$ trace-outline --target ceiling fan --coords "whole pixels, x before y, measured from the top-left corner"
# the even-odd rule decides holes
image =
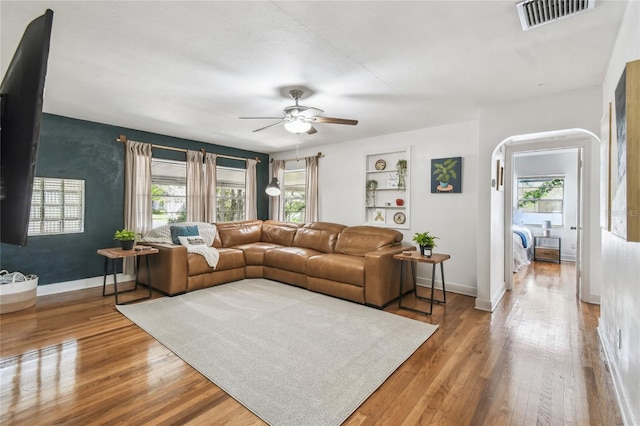
[[[311,124],[316,123],[325,123],[351,125],[356,125],[359,121],[351,119],[333,118],[330,117],[318,116],[325,111],[316,108],[299,105],[299,101],[303,94],[302,90],[290,90],[289,94],[296,104],[284,108],[282,117],[238,117],[241,119],[276,119],[281,121],[253,130],[254,133],[278,125],[284,125],[285,129],[293,133],[302,133],[313,134],[317,132],[316,128]]]

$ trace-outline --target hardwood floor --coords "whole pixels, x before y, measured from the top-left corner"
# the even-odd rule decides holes
[[[446,306],[434,306],[434,315],[430,317],[389,306],[386,311],[439,325],[439,329],[346,421],[345,425],[523,425],[538,424],[609,425],[622,424],[605,360],[596,332],[599,307],[575,301],[573,287],[573,264],[558,264],[536,262],[518,273],[514,290],[507,293],[494,313],[474,310],[474,298],[447,292]],[[172,424],[241,425],[264,424],[261,420],[115,310],[113,297],[102,297],[100,288],[38,298],[37,307],[0,316],[0,393],[1,423],[5,425],[92,424]],[[408,295],[402,304],[424,303]]]

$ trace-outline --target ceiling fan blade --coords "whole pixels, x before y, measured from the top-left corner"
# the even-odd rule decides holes
[[[311,126],[311,127],[306,133],[310,135],[316,133],[317,133],[317,129],[315,127]]]
[[[343,124],[348,125],[354,125],[358,124],[358,120],[349,119],[335,118],[320,116],[316,116],[318,117],[313,117],[308,120],[319,123]]]
[[[264,127],[253,130],[253,132],[257,132],[274,126],[284,124],[285,122],[286,121],[281,121],[279,122],[278,122],[265,126]]]
[[[307,109],[303,111],[300,112],[299,115],[308,118],[314,117],[324,112],[323,110],[317,108],[311,107],[307,107]]]
[[[239,119],[270,119],[281,120],[285,118],[283,117],[239,117]]]

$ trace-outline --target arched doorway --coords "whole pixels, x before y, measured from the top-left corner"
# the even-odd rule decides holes
[[[553,150],[567,148],[578,148],[580,152],[581,179],[579,225],[576,230],[578,234],[576,253],[576,293],[581,300],[592,303],[599,303],[600,287],[599,277],[601,272],[600,265],[599,202],[599,154],[600,142],[598,137],[585,129],[567,129],[565,130],[510,136],[504,140],[494,149],[491,161],[492,169],[499,161],[503,166],[502,174],[503,191],[491,203],[491,217],[498,219],[492,222],[492,247],[503,244],[503,250],[492,250],[490,254],[491,265],[502,265],[502,272],[504,279],[504,288],[497,299],[501,298],[504,291],[512,289],[512,259],[513,241],[511,232],[514,176],[513,169],[513,158],[516,153],[541,150]],[[496,189],[500,182],[500,177],[496,168]]]

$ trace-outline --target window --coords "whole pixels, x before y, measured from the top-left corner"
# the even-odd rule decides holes
[[[187,204],[186,199],[186,162],[152,158],[152,206],[153,220],[152,224],[154,228],[166,224],[186,221]],[[216,170],[217,192],[216,196],[217,202],[217,214],[216,221],[220,222],[245,220],[245,189],[246,169],[217,166]]]
[[[542,225],[544,220],[550,220],[552,225],[559,226],[563,224],[564,190],[564,176],[545,176],[543,177],[525,177],[517,179],[518,201],[518,213],[523,224],[534,225]]]
[[[79,233],[84,232],[84,180],[61,179],[34,177],[32,200],[28,230],[28,236]]]
[[[152,224],[153,228],[170,223],[181,222],[186,221],[186,163],[181,161],[158,159],[153,158],[151,171],[152,175],[152,213],[153,217]]]
[[[217,205],[216,220],[219,222],[245,220],[245,200],[246,196],[245,192],[246,170],[227,167],[217,166],[216,170],[217,192]]]
[[[303,223],[305,220],[306,196],[305,182],[306,168],[302,161],[302,168],[298,165],[299,161],[287,163],[285,168],[283,189],[284,199],[284,220],[292,222]]]

